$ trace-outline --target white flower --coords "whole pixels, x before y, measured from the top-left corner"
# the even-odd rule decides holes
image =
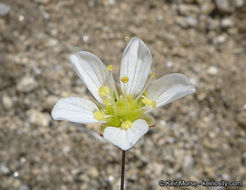
[[[149,130],[149,126],[155,125],[152,117],[146,113],[157,107],[163,106],[175,100],[195,92],[195,87],[189,81],[186,76],[177,73],[165,75],[159,79],[155,80],[155,73],[150,74],[150,70],[152,62],[152,57],[150,51],[143,41],[137,38],[133,38],[128,45],[125,50],[122,58],[120,72],[120,88],[117,88],[112,75],[113,65],[106,67],[99,58],[92,54],[84,51],[75,53],[70,56],[70,60],[76,72],[98,102],[97,105],[91,101],[76,97],[63,98],[57,102],[52,111],[52,117],[56,120],[65,120],[77,123],[102,123],[101,132],[106,139],[123,150],[127,150],[134,146],[139,139]]]

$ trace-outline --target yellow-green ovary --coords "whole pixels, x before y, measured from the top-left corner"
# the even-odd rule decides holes
[[[107,107],[101,110],[105,115],[105,119],[107,122],[106,126],[109,126],[120,127],[123,122],[128,120],[132,122],[138,119],[141,114],[142,116],[143,112],[138,109],[142,107],[142,103],[137,101],[133,99],[128,99],[122,96],[121,96],[117,102],[113,103],[105,106]]]

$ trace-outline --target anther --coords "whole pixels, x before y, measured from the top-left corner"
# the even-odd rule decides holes
[[[123,76],[122,78],[121,76],[121,80],[123,83],[127,83],[129,80],[129,78],[127,76]]]
[[[107,68],[108,71],[112,71],[113,69],[113,65],[108,65]]]
[[[104,118],[104,114],[102,112],[98,111],[97,111],[95,112],[94,113],[94,117],[98,120],[103,120]]]

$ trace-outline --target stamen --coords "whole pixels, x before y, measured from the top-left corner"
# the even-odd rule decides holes
[[[123,83],[127,83],[129,80],[130,79],[126,76],[123,76],[121,79],[121,80]]]
[[[105,86],[101,86],[99,89],[99,92],[100,96],[104,97],[108,96],[108,95],[110,92],[109,88]]]
[[[119,98],[118,92],[116,86],[114,84],[114,92],[116,96],[116,100],[120,99]]]
[[[101,111],[98,111],[94,112],[94,117],[98,120],[103,120],[104,119],[104,115]]]
[[[126,130],[132,126],[132,122],[128,120],[124,121],[121,125],[121,128],[125,130]]]
[[[107,68],[108,71],[112,71],[113,69],[113,65],[108,65]]]
[[[136,98],[138,100],[141,96],[142,98],[143,93],[145,97],[146,95],[147,97],[147,90],[149,86],[150,86],[152,82],[155,78],[156,74],[155,76],[155,72],[153,72],[152,71],[151,76],[149,76],[147,81],[143,89]]]
[[[116,86],[114,82],[113,81],[112,87],[113,89],[111,93],[112,93],[111,96],[113,97],[113,92],[115,95],[117,100],[119,97],[118,92]],[[111,79],[110,80],[114,81],[114,79],[113,75],[111,71],[113,70],[113,66],[112,65],[108,65],[107,68],[108,72],[109,70],[110,72],[109,71]]]
[[[153,79],[155,79],[156,75],[156,73],[154,72],[152,72],[151,77]]]
[[[104,118],[106,119],[111,118],[114,116],[112,115],[106,115]]]
[[[144,106],[142,107],[137,109],[137,111],[142,112],[146,112],[152,109],[149,108],[151,107],[149,106]]]
[[[142,100],[142,103],[148,106],[152,106],[152,108],[155,108],[157,103],[156,101],[152,101],[152,100],[146,97]]]
[[[126,84],[129,80],[130,79],[126,76],[125,76],[121,77],[122,84],[123,83],[124,83],[123,92],[124,96],[127,97],[127,89],[126,85],[128,84]]]
[[[142,101],[143,104],[147,105],[151,105],[152,104],[152,100],[148,98],[145,97]]]
[[[143,96],[148,96],[148,93],[146,89],[143,93],[145,95]]]
[[[155,108],[157,104],[156,100],[155,102],[154,100],[151,104],[153,108]]]

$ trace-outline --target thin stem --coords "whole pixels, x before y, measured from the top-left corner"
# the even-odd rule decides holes
[[[120,190],[124,190],[124,186],[125,182],[124,184],[125,178],[124,180],[125,174],[125,152],[126,151],[122,150],[122,155],[121,170],[121,186]]]

